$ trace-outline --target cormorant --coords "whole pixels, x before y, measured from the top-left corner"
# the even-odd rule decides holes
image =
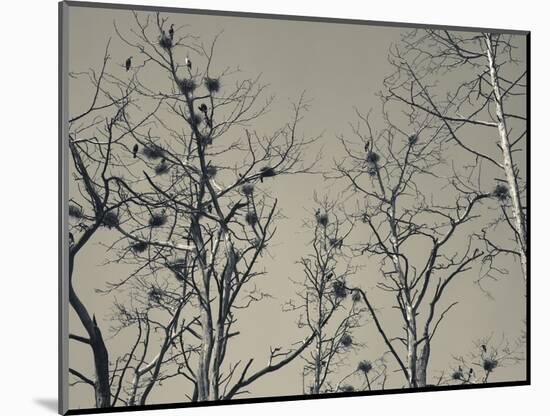
[[[125,64],[126,71],[130,71],[129,70],[131,67],[132,61],[131,63],[132,57],[131,55],[126,61]]]
[[[173,40],[174,34],[174,25],[172,24],[171,23],[169,31],[169,35],[171,39],[172,40]]]
[[[371,140],[368,140],[365,144],[364,148],[365,152],[369,153],[371,146]]]
[[[484,353],[488,352],[487,351],[486,345],[481,345],[481,347]]]
[[[185,59],[185,63],[189,71],[193,70],[192,69],[192,63],[190,59],[188,58],[190,57],[186,57]]]
[[[203,103],[199,106],[199,110],[204,113],[206,114],[207,112],[207,105],[204,103]]]
[[[139,149],[138,143],[137,145],[136,143],[133,147],[133,151],[132,149],[133,154],[133,158],[136,158],[137,157],[137,153]]]

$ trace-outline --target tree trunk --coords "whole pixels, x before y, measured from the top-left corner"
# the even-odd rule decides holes
[[[416,376],[417,380],[417,387],[425,387],[427,383],[427,369],[429,360],[430,352],[430,346],[429,341],[427,338],[421,351],[419,360],[417,364],[417,372]]]
[[[408,375],[409,387],[417,387],[417,377],[416,373],[417,365],[417,352],[416,319],[414,315],[414,311],[411,305],[406,305],[407,333],[407,359]]]
[[[527,241],[525,221],[517,179],[512,156],[504,112],[501,93],[494,56],[494,52],[490,37],[486,34],[487,55],[494,98],[495,109],[498,121],[498,130],[500,138],[500,145],[503,156],[503,164],[512,204],[512,209],[518,242],[520,247],[520,256],[524,280],[527,278]]]
[[[71,305],[77,314],[89,337],[94,360],[95,380],[95,399],[97,408],[106,408],[111,406],[111,396],[109,374],[109,363],[108,352],[100,330],[95,319],[91,318],[86,308],[74,290],[72,283],[72,274],[74,262],[74,256],[71,255],[69,259],[69,300]]]

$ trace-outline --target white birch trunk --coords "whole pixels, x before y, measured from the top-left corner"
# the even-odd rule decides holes
[[[500,145],[503,156],[503,164],[512,204],[512,210],[514,218],[514,224],[517,234],[517,238],[520,248],[520,256],[523,275],[525,280],[527,277],[527,240],[525,222],[516,174],[514,167],[508,132],[505,119],[500,86],[494,59],[494,52],[490,37],[486,34],[487,55],[492,87],[493,90],[495,109],[498,121],[498,130],[500,138]]]

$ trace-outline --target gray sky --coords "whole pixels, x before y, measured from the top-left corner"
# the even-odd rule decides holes
[[[321,169],[331,169],[334,159],[342,154],[336,139],[337,134],[350,135],[349,122],[355,122],[354,106],[365,112],[372,108],[374,113],[381,108],[376,93],[382,88],[382,79],[392,71],[386,57],[389,48],[405,29],[342,24],[174,14],[167,17],[177,25],[189,25],[185,30],[198,36],[207,44],[223,30],[217,46],[212,73],[228,66],[241,68],[240,78],[250,78],[262,73],[262,80],[269,85],[268,93],[276,95],[270,113],[253,124],[258,132],[271,132],[288,121],[291,105],[303,90],[311,101],[311,107],[300,128],[304,134],[312,136],[322,133],[322,138],[314,147],[324,155]],[[341,187],[317,176],[281,177],[271,183],[273,193],[279,197],[280,207],[287,217],[278,224],[277,234],[261,264],[268,274],[259,284],[275,298],[255,305],[239,316],[242,335],[231,343],[228,361],[255,356],[259,364],[265,364],[271,346],[286,346],[304,337],[295,325],[296,315],[281,312],[281,305],[295,294],[296,288],[288,278],[301,279],[300,268],[294,263],[307,252],[309,236],[300,229],[303,219],[312,213],[314,192],[336,196]],[[457,299],[460,303],[448,317],[435,338],[430,367],[434,376],[439,370],[448,370],[454,356],[467,355],[473,348],[473,341],[492,334],[496,341],[505,334],[511,341],[522,333],[525,314],[524,285],[518,264],[508,264],[510,277],[488,286],[494,299],[488,299],[473,282],[477,277],[477,267],[456,281],[441,305]],[[131,12],[75,7],[69,11],[69,68],[73,73],[100,67],[107,39],[112,38],[110,52],[113,65],[122,64],[130,53],[113,32],[113,20],[124,33],[132,22]],[[84,302],[105,327],[114,296],[100,296],[94,290],[129,273],[128,265],[105,265],[105,248],[99,244],[113,240],[108,232],[101,231],[79,255],[76,266],[76,288]],[[252,397],[301,394],[301,360],[296,360],[291,365],[256,382],[249,389]],[[371,322],[357,332],[366,347],[348,359],[352,369],[360,359],[376,359],[385,350]],[[84,82],[71,81],[69,113],[76,114],[89,104],[92,88]],[[153,391],[149,403],[186,401],[176,379]],[[91,374],[89,349],[70,343],[70,363],[83,372]],[[91,407],[93,395],[88,386],[78,386],[70,389],[70,408]],[[358,285],[371,290],[377,280],[378,267],[364,259],[364,270],[354,279]],[[525,370],[522,364],[499,370],[492,381],[524,379]],[[397,326],[389,309],[392,299],[381,293],[375,300],[389,326]],[[108,341],[112,357],[128,349],[129,340],[120,337]],[[71,310],[70,332],[83,333]],[[391,376],[391,387],[400,387],[402,382],[398,376]],[[389,360],[390,368],[395,368],[394,362]],[[117,73],[123,74],[122,68],[116,68]]]

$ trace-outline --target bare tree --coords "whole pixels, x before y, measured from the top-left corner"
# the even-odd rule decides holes
[[[77,115],[70,115],[67,140],[72,164],[73,181],[78,192],[71,194],[69,204],[69,301],[87,335],[83,336],[71,333],[69,339],[90,346],[93,356],[95,375],[91,377],[84,375],[81,371],[71,368],[70,373],[77,378],[78,382],[83,382],[93,387],[95,394],[95,403],[98,408],[110,407],[111,403],[109,372],[109,356],[105,341],[95,316],[82,301],[75,289],[74,280],[78,275],[75,266],[79,253],[101,228],[111,229],[118,224],[117,210],[124,201],[113,200],[112,167],[117,163],[113,155],[113,150],[121,139],[121,133],[117,128],[118,121],[128,105],[131,93],[130,89],[123,91],[117,96],[104,97],[101,91],[103,86],[107,66],[110,59],[107,46],[102,66],[99,73],[93,70],[85,74],[71,74],[76,78],[87,75],[95,91],[89,107]]]
[[[450,373],[450,375],[446,381],[452,384],[484,384],[488,382],[491,375],[493,374],[500,368],[515,364],[524,360],[523,349],[524,351],[524,339],[520,338],[513,343],[509,343],[504,337],[498,342],[493,342],[492,337],[486,337],[475,342],[474,351],[471,352],[468,357],[455,357],[456,365]]]
[[[138,332],[136,343],[111,374],[121,387],[128,370],[135,376],[124,400],[115,392],[115,399],[127,404],[144,403],[153,386],[164,377],[183,376],[193,383],[192,401],[230,399],[246,392],[245,388],[261,377],[282,368],[300,355],[316,337],[314,331],[291,347],[271,346],[267,364],[253,371],[254,357],[245,362],[227,363],[227,352],[231,341],[241,333],[234,328],[240,310],[245,309],[270,296],[258,290],[254,282],[264,274],[260,261],[274,235],[275,225],[278,218],[277,199],[270,195],[269,182],[284,176],[309,172],[319,156],[304,157],[305,148],[317,138],[298,133],[298,126],[308,105],[302,95],[292,110],[290,121],[269,135],[261,135],[249,126],[267,110],[272,98],[260,103],[265,87],[256,79],[231,82],[235,72],[227,68],[215,76],[211,73],[216,40],[207,48],[193,36],[183,35],[159,15],[135,15],[135,27],[125,34],[117,27],[119,38],[132,52],[124,67],[107,75],[109,86],[100,90],[107,96],[113,91],[132,91],[135,97],[116,118],[116,125],[125,133],[116,156],[122,160],[118,175],[112,178],[117,194],[116,222],[110,225],[120,237],[107,248],[115,254],[112,261],[134,264],[136,269],[128,276],[108,284],[107,293],[127,290],[135,280],[141,282],[141,291],[134,291],[129,301],[134,304],[145,290],[158,296],[157,309],[167,296],[170,300],[169,315],[163,321],[153,320],[149,307],[138,311],[125,305],[121,307]],[[150,359],[147,354],[153,326],[161,331],[159,352]],[[155,276],[168,274],[181,288],[159,287],[155,282]],[[188,322],[184,328],[191,337],[186,341],[182,336],[183,322]]]
[[[527,276],[526,173],[524,166],[517,161],[525,157],[527,134],[526,96],[527,90],[527,70],[522,56],[524,37],[494,33],[467,33],[444,30],[415,30],[404,35],[401,43],[392,50],[390,61],[396,68],[396,72],[385,80],[385,98],[404,103],[411,107],[410,114],[423,113],[435,117],[447,131],[450,139],[461,149],[474,156],[475,163],[484,166],[488,175],[496,175],[494,193],[504,202],[497,207],[500,214],[500,221],[493,222],[492,226],[503,225],[508,228],[516,246],[508,246],[490,235],[489,226],[479,236],[487,245],[486,261],[491,264],[495,257],[501,255],[514,255],[520,259],[524,280]]]
[[[431,116],[414,120],[407,133],[395,126],[386,115],[385,120],[387,127],[378,133],[374,131],[368,117],[361,116],[368,132],[364,133],[359,125],[354,129],[362,144],[341,138],[348,157],[336,166],[340,176],[348,181],[351,190],[358,198],[358,212],[354,217],[362,220],[368,230],[358,248],[360,253],[376,259],[380,265],[380,275],[375,287],[394,296],[398,319],[403,323],[403,335],[392,335],[383,321],[389,319],[387,314],[381,315],[376,307],[374,297],[368,290],[352,288],[364,300],[378,331],[410,387],[421,387],[427,385],[429,361],[433,337],[445,316],[458,302],[454,301],[441,309],[439,305],[443,295],[455,279],[470,269],[482,253],[472,245],[472,236],[459,234],[462,226],[475,218],[474,208],[491,195],[471,188],[465,179],[455,175],[445,164],[443,159],[445,131],[440,127],[431,126]],[[457,245],[457,237],[466,243]]]
[[[304,384],[304,393],[315,394],[334,391],[329,377],[345,366],[348,353],[359,346],[352,331],[360,325],[362,310],[355,301],[345,301],[349,294],[345,286],[346,279],[355,272],[356,267],[350,266],[350,256],[345,254],[345,241],[351,232],[354,224],[339,218],[337,204],[326,199],[318,204],[312,219],[305,221],[305,228],[313,234],[309,247],[313,250],[308,256],[302,257],[298,263],[302,266],[304,276],[303,280],[295,282],[300,288],[297,301],[289,301],[285,307],[285,311],[301,311],[297,326],[315,334],[312,351],[302,357],[305,362],[303,370]],[[308,376],[311,380],[306,388],[305,383]]]

